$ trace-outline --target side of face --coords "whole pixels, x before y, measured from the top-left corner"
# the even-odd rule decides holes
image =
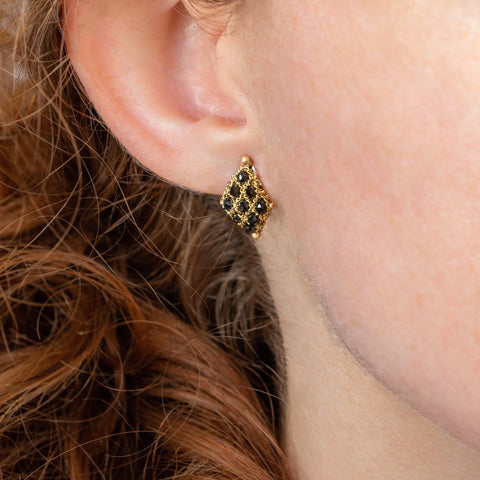
[[[295,2],[246,0],[239,9],[233,40],[242,59],[242,87],[256,107],[260,126],[265,139],[263,177],[278,205],[277,230],[286,232],[305,272],[325,302],[330,320],[342,341],[381,382],[435,422],[463,440],[480,447],[480,239],[480,8],[472,2],[426,0],[364,1],[302,0]]]

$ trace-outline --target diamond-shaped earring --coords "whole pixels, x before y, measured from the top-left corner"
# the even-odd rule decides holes
[[[268,194],[263,187],[259,179],[251,158],[246,155],[241,158],[241,166],[228,183],[220,200],[220,204],[233,221],[239,225],[246,233],[251,234],[254,239],[260,238],[262,230],[273,207],[273,202]]]

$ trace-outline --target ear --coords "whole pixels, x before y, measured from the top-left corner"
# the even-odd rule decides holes
[[[236,79],[235,59],[230,53],[231,43],[235,41],[232,33],[223,35],[209,24],[202,30],[181,2],[169,0],[66,0],[64,4],[64,25],[67,49],[73,65],[89,97],[100,115],[112,132],[132,155],[148,168],[170,182],[198,191],[220,194],[232,174],[239,166],[241,156],[246,153],[254,154],[258,128],[253,127],[254,119],[252,111]]]

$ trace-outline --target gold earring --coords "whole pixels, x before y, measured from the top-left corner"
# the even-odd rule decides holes
[[[241,159],[241,166],[228,183],[220,200],[220,204],[225,211],[246,233],[251,234],[254,239],[260,238],[262,230],[273,207],[273,202],[268,194],[263,187],[257,175],[252,159],[245,154]]]

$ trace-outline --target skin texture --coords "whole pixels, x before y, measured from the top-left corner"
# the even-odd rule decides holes
[[[480,9],[474,3],[457,0],[345,0],[341,2],[330,0],[245,0],[240,2],[223,35],[204,19],[207,11],[189,9],[200,28],[175,7],[175,2],[142,2],[141,7],[126,0],[66,1],[68,42],[71,59],[97,109],[121,141],[141,162],[164,178],[196,190],[220,194],[243,153],[250,154],[276,206],[258,245],[266,269],[284,333],[289,381],[285,445],[301,479],[476,479],[480,470],[480,194]]]
[[[269,180],[274,198],[282,199],[278,217],[295,244],[301,268],[312,282],[315,296],[322,300],[329,322],[348,348],[379,381],[440,425],[480,449],[480,292],[480,197],[478,193],[480,182],[480,107],[480,61],[480,11],[463,2],[349,2],[301,2],[302,6],[261,2],[264,18],[274,17],[273,31],[259,33],[255,41],[256,55],[271,66],[258,76],[255,100],[265,132],[265,156],[275,160]],[[285,72],[274,93],[283,101],[262,101],[279,72]],[[282,38],[280,48],[274,48],[278,38]]]

